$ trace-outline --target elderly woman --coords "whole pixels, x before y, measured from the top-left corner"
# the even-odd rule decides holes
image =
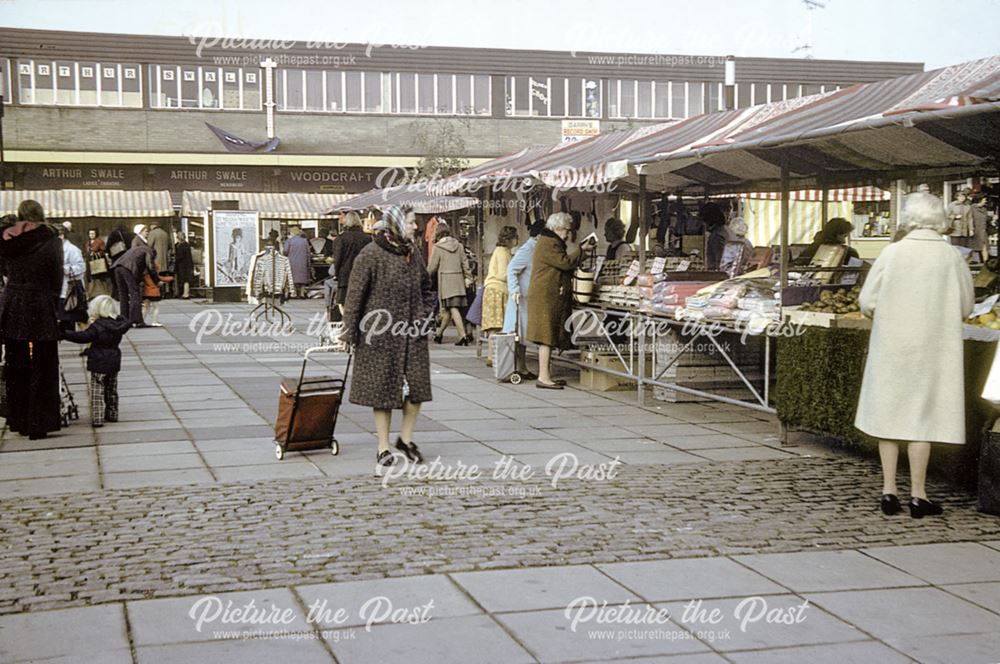
[[[499,232],[496,246],[491,256],[488,272],[484,283],[482,329],[488,333],[503,329],[504,323],[505,311],[508,297],[508,289],[507,270],[512,257],[512,248],[517,245],[518,238],[517,229],[512,226],[504,226]]]
[[[349,398],[352,403],[373,408],[378,442],[375,471],[393,465],[394,459],[389,443],[392,409],[403,409],[402,428],[394,446],[413,462],[422,462],[423,458],[412,438],[421,403],[432,400],[429,363],[428,335],[433,319],[433,309],[429,300],[431,288],[425,265],[412,240],[416,227],[413,213],[392,205],[385,209],[372,242],[363,248],[354,260],[343,315],[344,332],[342,340],[355,349],[355,368]]]
[[[453,321],[459,333],[455,346],[467,346],[470,342],[460,309],[469,305],[465,290],[473,278],[464,247],[460,241],[453,237],[450,230],[446,224],[439,224],[435,230],[435,244],[428,267],[428,271],[432,277],[437,276],[438,292],[442,309],[450,314],[450,318],[444,316],[435,334],[435,341],[440,344],[450,321]]]
[[[337,282],[336,303],[342,311],[349,285],[350,277],[356,257],[371,241],[371,237],[363,231],[361,217],[355,212],[351,211],[344,216],[342,228],[342,232],[332,241],[331,252],[334,274]]]
[[[535,387],[545,389],[563,389],[565,381],[552,381],[550,365],[552,347],[566,348],[569,336],[564,326],[571,312],[572,276],[580,255],[569,256],[566,243],[573,224],[572,218],[568,213],[560,212],[550,215],[544,228],[538,236],[532,262],[532,272],[528,295],[527,340],[539,346],[539,375]]]
[[[897,496],[896,471],[900,442],[907,442],[911,481],[910,515],[915,518],[942,513],[940,506],[927,500],[925,482],[931,442],[960,445],[965,443],[965,419],[962,323],[971,311],[975,300],[971,274],[960,254],[945,237],[951,228],[941,200],[930,194],[916,193],[904,197],[900,223],[910,231],[903,239],[885,248],[869,272],[859,299],[861,311],[874,319],[855,424],[858,429],[880,440],[879,449],[884,478],[881,510],[889,516],[902,510]]]
[[[19,205],[17,220],[6,218],[0,230],[0,259],[7,282],[0,292],[0,333],[4,346],[4,385],[7,407],[7,428],[34,440],[60,429],[60,409],[57,305],[63,285],[64,267],[63,247],[56,231],[46,223],[43,208],[34,200],[25,200]]]

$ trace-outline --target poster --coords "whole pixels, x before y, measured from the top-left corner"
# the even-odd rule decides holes
[[[259,211],[233,211],[217,210],[212,213],[213,227],[212,245],[214,249],[214,287],[243,286],[247,283],[250,258],[259,250],[258,226],[259,222]]]

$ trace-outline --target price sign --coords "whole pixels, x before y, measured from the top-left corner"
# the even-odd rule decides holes
[[[633,283],[640,272],[640,264],[638,260],[633,260],[628,270],[625,278],[623,284],[627,286]]]
[[[690,268],[691,262],[689,259],[684,259],[679,263],[677,267],[677,271],[686,271]]]
[[[664,270],[666,262],[666,257],[657,257],[654,261],[652,265],[651,272],[654,274],[661,274]]]

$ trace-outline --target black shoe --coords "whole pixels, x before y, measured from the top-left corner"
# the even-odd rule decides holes
[[[564,386],[557,383],[548,384],[541,381],[536,381],[536,388],[542,389],[563,390]]]
[[[937,504],[924,499],[916,498],[911,498],[909,504],[910,514],[912,518],[919,519],[925,516],[933,516],[943,514],[943,509]]]
[[[47,433],[44,432],[40,433],[29,433],[29,440],[36,440],[43,439],[47,438]]]
[[[395,461],[395,459],[391,451],[386,450],[377,454],[377,458],[376,461],[377,467],[389,467],[393,465]]]
[[[470,341],[469,337],[464,337],[456,341],[454,345],[457,346],[468,346],[470,342]]]
[[[404,453],[409,461],[413,463],[423,463],[423,458],[416,444],[411,441],[409,444],[404,443],[401,438],[397,438],[395,447]]]
[[[532,373],[527,371],[523,372],[518,372],[523,380],[532,381],[538,378],[537,374]]]
[[[894,515],[900,512],[902,508],[897,496],[892,494],[883,494],[880,503],[881,510],[885,515],[890,516]]]
[[[443,343],[443,335],[435,335],[434,338],[434,343],[439,344]]]

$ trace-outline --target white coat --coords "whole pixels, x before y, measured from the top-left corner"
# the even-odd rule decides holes
[[[867,277],[859,299],[860,311],[874,319],[855,424],[858,429],[877,439],[965,444],[966,439],[962,324],[974,305],[973,282],[968,266],[948,240],[932,230],[917,229],[898,242],[887,247],[875,262]]]

